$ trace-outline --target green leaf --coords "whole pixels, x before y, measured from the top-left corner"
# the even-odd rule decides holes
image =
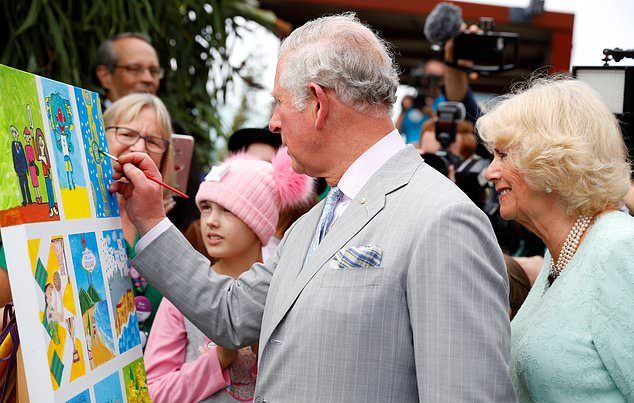
[[[34,25],[39,15],[41,6],[42,4],[40,0],[32,0],[30,8],[28,13],[24,21],[20,27],[13,33],[12,38],[14,38],[21,34]]]

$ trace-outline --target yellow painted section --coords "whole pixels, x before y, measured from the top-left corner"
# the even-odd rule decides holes
[[[35,273],[37,265],[37,261],[40,243],[40,238],[35,238],[37,239],[32,239],[27,241],[28,245],[28,252],[30,260],[32,270],[32,274],[35,275]]]
[[[82,345],[80,339],[76,337],[75,340],[75,346],[78,352],[80,358],[77,362],[73,362],[71,367],[70,380],[71,382],[76,379],[84,375],[86,371],[84,363],[84,359]]]
[[[62,199],[65,218],[70,219],[88,218],[92,217],[87,189],[84,187],[77,186],[75,189],[71,190],[65,188],[61,188]]]

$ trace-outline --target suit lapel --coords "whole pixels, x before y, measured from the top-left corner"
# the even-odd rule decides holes
[[[314,214],[307,218],[306,229],[306,235],[302,240],[301,245],[287,245],[286,248],[301,248],[300,258],[293,261],[297,263],[297,268],[292,268],[289,275],[295,280],[290,280],[287,294],[279,296],[279,305],[272,308],[271,322],[262,328],[261,343],[266,343],[275,328],[286,314],[304,288],[327,261],[352,238],[367,225],[370,220],[385,207],[386,195],[407,184],[415,171],[424,162],[412,146],[400,151],[387,162],[374,174],[347,208],[342,216],[337,219],[313,254],[302,269],[302,264],[323,207],[314,209]],[[300,272],[296,278],[290,274]]]

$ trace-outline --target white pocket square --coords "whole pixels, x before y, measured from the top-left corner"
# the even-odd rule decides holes
[[[377,268],[381,266],[383,250],[380,247],[370,245],[356,247],[352,246],[344,249],[339,250],[331,260],[330,263],[331,268],[338,269],[356,269]]]

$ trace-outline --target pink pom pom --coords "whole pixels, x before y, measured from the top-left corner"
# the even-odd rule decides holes
[[[287,207],[299,204],[308,200],[313,190],[314,180],[311,176],[296,173],[292,168],[292,163],[286,147],[282,147],[277,152],[272,161],[275,183],[280,196],[281,206]]]

